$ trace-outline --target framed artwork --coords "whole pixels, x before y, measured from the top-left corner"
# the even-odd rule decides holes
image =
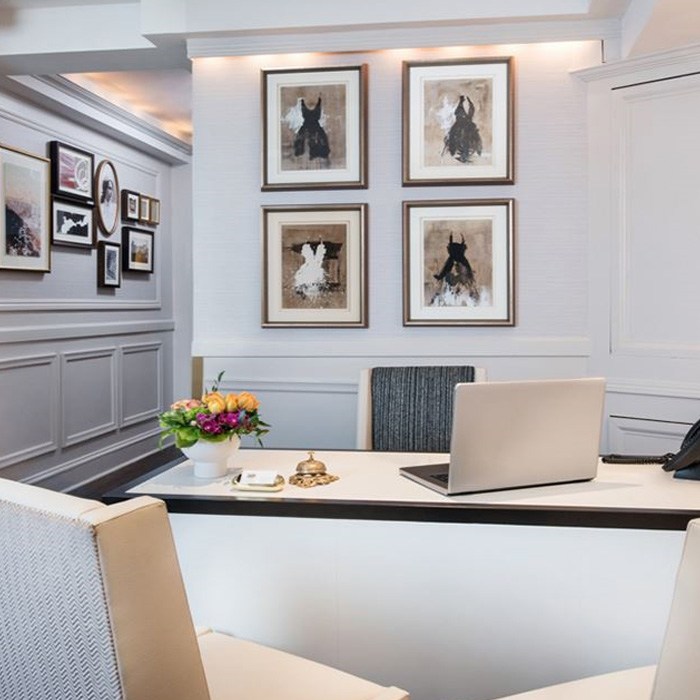
[[[98,222],[101,229],[106,235],[110,235],[116,230],[119,219],[119,184],[115,166],[108,160],[104,160],[99,163],[95,176],[95,185],[97,193],[96,209]]]
[[[497,58],[459,59],[430,62],[403,62],[403,185],[513,184],[513,98],[512,57]]]
[[[140,200],[139,211],[139,222],[148,224],[150,220],[150,198],[144,195],[140,195],[139,200]]]
[[[403,264],[404,268],[404,325],[439,326],[469,325],[474,326],[514,326],[514,199],[492,199],[487,200],[414,201],[403,203],[404,227]]]
[[[136,192],[128,190],[122,190],[121,195],[121,216],[123,221],[139,222],[140,218],[140,195]]]
[[[52,245],[61,245],[92,248],[95,244],[95,234],[92,208],[82,206],[76,203],[54,198],[52,202],[52,218],[51,239]]]
[[[263,207],[263,256],[262,327],[367,327],[367,204],[344,204],[338,205]]]
[[[58,196],[72,199],[92,205],[94,198],[94,182],[93,178],[94,164],[94,155],[76,147],[57,141],[51,141],[49,148],[51,163],[51,171],[52,193]]]
[[[2,212],[0,220],[0,269],[46,272],[50,272],[50,204],[49,199],[50,163],[48,159],[0,144],[0,205]]]
[[[341,188],[367,188],[367,65],[360,66],[262,70],[263,156],[263,190]]]
[[[123,262],[123,271],[152,273],[154,269],[153,265],[154,261],[154,236],[153,232],[124,226],[122,245],[124,251]]]
[[[154,226],[160,224],[160,200],[154,198],[150,198],[150,215],[148,223]]]
[[[116,288],[120,287],[121,283],[121,245],[116,243],[104,241],[99,241],[98,246],[98,286]]]

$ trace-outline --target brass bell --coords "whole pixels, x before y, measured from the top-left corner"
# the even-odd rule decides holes
[[[314,451],[309,451],[309,458],[299,462],[296,468],[296,473],[300,475],[320,475],[326,473],[326,465],[322,462],[314,458]]]

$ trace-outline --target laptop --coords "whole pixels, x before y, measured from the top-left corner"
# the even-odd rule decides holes
[[[400,474],[444,495],[452,495],[590,480],[596,478],[605,389],[605,381],[601,378],[582,379],[471,383],[457,384],[455,388],[450,463],[401,467]]]

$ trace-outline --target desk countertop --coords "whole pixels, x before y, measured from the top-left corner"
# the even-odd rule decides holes
[[[448,455],[349,451],[316,451],[315,456],[326,463],[329,472],[341,478],[326,486],[305,489],[286,484],[282,491],[274,493],[242,492],[232,490],[230,483],[233,472],[225,478],[208,480],[194,478],[190,461],[179,458],[106,495],[105,500],[114,501],[146,494],[164,499],[172,512],[268,516],[440,522],[463,522],[647,529],[685,529],[688,520],[700,516],[700,483],[674,479],[657,465],[599,465],[598,476],[592,481],[446,497],[401,476],[399,466],[447,461]],[[238,467],[250,469],[275,469],[285,476],[292,474],[297,463],[306,457],[302,450],[241,450],[236,458]]]

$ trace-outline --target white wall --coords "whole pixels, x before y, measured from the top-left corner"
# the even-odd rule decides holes
[[[171,166],[136,149],[10,94],[0,92],[0,128],[3,143],[39,155],[46,155],[48,141],[60,140],[95,154],[95,164],[107,157],[116,167],[121,186],[160,198],[162,223],[155,229],[155,273],[148,275],[124,273],[120,289],[97,288],[97,250],[52,246],[51,272],[45,274],[0,270],[0,476],[26,480],[59,489],[70,488],[156,448],[158,430],[155,416],[172,397],[173,376],[189,376],[189,308],[180,298],[190,296],[188,276],[174,297],[173,284],[174,259],[185,249],[191,232],[187,222],[190,184],[186,167],[173,179]],[[171,192],[177,202],[175,226],[171,226]],[[184,321],[183,332],[174,332],[176,316]],[[109,239],[121,243],[121,227]]]
[[[586,188],[586,86],[569,75],[569,69],[597,63],[600,55],[599,43],[582,42],[550,45],[519,45],[407,51],[384,51],[361,54],[305,55],[204,59],[194,60],[194,312],[194,354],[207,356],[206,375],[211,378],[225,368],[229,385],[263,392],[265,415],[275,427],[266,445],[352,446],[354,442],[355,387],[361,367],[380,364],[465,363],[488,367],[490,378],[575,376],[585,373],[588,354]],[[428,60],[455,56],[512,55],[515,60],[516,185],[510,186],[403,188],[401,184],[401,69],[403,60]],[[516,198],[516,328],[405,328],[402,324],[402,241],[401,204],[402,200],[508,197]],[[285,65],[296,66],[367,63],[369,67],[369,190],[264,193],[260,192],[260,68]],[[369,329],[261,329],[260,324],[260,208],[263,204],[369,202]]]
[[[591,262],[589,288],[592,348],[590,372],[608,377],[607,424],[610,450],[625,452],[658,453],[675,450],[690,424],[700,419],[700,325],[697,321],[697,261],[700,255],[697,221],[700,217],[700,176],[695,159],[700,143],[693,116],[700,107],[700,51],[697,47],[584,71],[580,77],[589,82],[589,177]]]

